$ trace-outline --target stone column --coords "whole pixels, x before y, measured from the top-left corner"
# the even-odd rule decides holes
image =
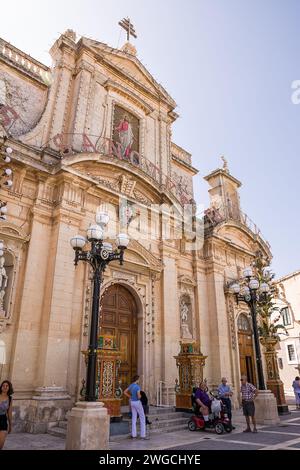
[[[288,414],[289,410],[285,400],[284,389],[283,383],[280,379],[278,366],[277,359],[277,354],[275,348],[278,342],[278,338],[269,337],[261,338],[261,343],[264,347],[264,352],[266,368],[267,376],[267,388],[272,391],[277,401],[277,408],[279,414]]]
[[[174,399],[174,391],[173,386],[178,375],[175,360],[172,358],[177,355],[179,351],[180,325],[177,286],[177,270],[176,261],[169,251],[167,247],[163,247],[163,259],[164,269],[162,275],[162,308],[163,312],[162,325],[162,335],[163,339],[162,350],[162,355],[161,359],[162,363],[162,380],[164,380],[166,385],[172,386],[171,391]]]
[[[225,297],[224,290],[224,280],[223,267],[213,263],[207,275],[208,307],[208,315],[207,320],[210,326],[210,351],[203,351],[203,353],[208,355],[211,359],[213,366],[210,372],[210,377],[208,377],[214,386],[219,384],[222,376],[226,376],[230,381],[232,375],[230,353],[231,345],[229,332]]]
[[[42,323],[44,292],[46,288],[47,278],[47,261],[49,254],[49,246],[51,234],[51,227],[49,214],[40,208],[33,208],[33,216],[31,224],[31,235],[28,250],[23,285],[23,289],[19,312],[18,327],[16,330],[14,353],[11,359],[11,377],[15,392],[15,398],[31,398],[33,391],[37,385],[36,378],[36,371],[40,355],[40,327]]]
[[[95,86],[92,78],[94,74],[94,68],[93,61],[88,54],[84,54],[77,65],[76,70],[77,74],[75,79],[74,88],[74,98],[73,107],[71,115],[72,122],[70,128],[74,134],[72,138],[73,142],[73,148],[78,151],[85,150],[83,145],[84,141],[83,137],[83,133],[87,134],[90,141],[95,144],[97,139],[90,135],[90,128],[86,127],[87,117],[91,118],[90,111],[91,113],[91,103],[92,97],[91,88]],[[88,151],[92,151],[92,148],[88,148]]]
[[[73,214],[61,208],[56,211],[55,224],[52,233],[52,237],[49,246],[49,251],[47,273],[47,286],[44,299],[42,328],[40,334],[41,347],[39,357],[38,386],[51,386],[55,385],[66,389],[67,385],[68,369],[68,363],[70,344],[70,336],[72,317],[72,305],[75,286],[74,280],[75,276],[74,257],[74,253],[69,242],[70,238],[79,231],[78,227],[80,219],[80,215]]]
[[[203,354],[207,356],[205,367],[203,373],[204,378],[210,376],[212,368],[213,368],[212,357],[210,354],[211,345],[210,332],[209,311],[208,306],[208,299],[207,280],[205,268],[198,262],[196,262],[195,277],[197,293],[197,302],[198,308],[196,312],[199,328],[197,332],[196,338],[199,339],[200,348]]]
[[[55,66],[54,71],[54,78],[48,106],[49,110],[49,116],[48,118],[50,125],[47,138],[50,147],[56,150],[63,150],[63,145],[68,146],[68,140],[67,135],[70,116],[70,101],[73,82],[73,74],[75,66],[75,50],[76,52],[75,38],[63,35],[55,42],[50,51]]]
[[[73,262],[74,254],[69,242],[70,237],[78,231],[79,216],[74,213],[66,212],[63,208],[59,208],[55,215],[50,237],[47,241],[47,250],[43,258],[35,268],[36,276],[40,276],[39,264],[46,270],[42,306],[42,312],[38,340],[37,356],[34,369],[36,373],[35,382],[37,388],[29,406],[29,414],[26,419],[26,430],[30,432],[46,432],[48,427],[65,419],[67,411],[71,409],[72,402],[67,390],[69,353],[70,349],[70,338],[74,284],[74,276],[75,270]],[[32,298],[36,294],[36,290],[32,294]]]

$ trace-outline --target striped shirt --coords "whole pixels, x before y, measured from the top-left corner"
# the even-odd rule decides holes
[[[247,382],[244,386],[242,383],[241,388],[241,390],[242,400],[249,401],[253,401],[254,399],[256,390],[257,390],[255,386],[250,383]]]

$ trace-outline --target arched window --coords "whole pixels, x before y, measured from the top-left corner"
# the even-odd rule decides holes
[[[242,313],[241,313],[238,318],[237,327],[238,325],[238,330],[242,332],[251,332],[251,329],[249,321],[246,315]]]

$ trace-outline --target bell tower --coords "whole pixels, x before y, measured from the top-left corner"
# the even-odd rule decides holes
[[[215,170],[208,175],[204,179],[209,183],[210,187],[209,191],[210,197],[210,210],[215,211],[221,216],[226,219],[230,218],[236,220],[240,220],[240,199],[238,190],[241,186],[241,182],[232,176],[229,171],[227,162],[225,158],[221,157],[224,163],[222,168]]]

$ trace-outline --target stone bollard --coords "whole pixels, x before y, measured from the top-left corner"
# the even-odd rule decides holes
[[[104,405],[102,402],[77,402],[69,414],[68,419],[66,445],[66,450],[105,450],[109,448],[109,440],[110,418]]]
[[[275,425],[280,423],[280,419],[278,415],[277,404],[276,398],[273,393],[269,390],[260,390],[254,402],[255,404],[255,417],[257,424],[268,425]]]

